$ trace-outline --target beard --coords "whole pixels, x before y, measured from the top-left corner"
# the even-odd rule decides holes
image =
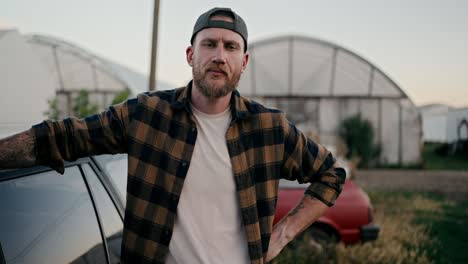
[[[198,90],[205,96],[209,98],[220,98],[225,96],[236,89],[238,85],[240,78],[241,74],[240,72],[236,72],[229,78],[228,74],[225,71],[225,76],[226,80],[223,86],[214,82],[214,81],[210,82],[208,74],[208,72],[200,69],[202,67],[196,67],[192,67],[192,71],[194,82]],[[215,67],[218,69],[220,67]]]

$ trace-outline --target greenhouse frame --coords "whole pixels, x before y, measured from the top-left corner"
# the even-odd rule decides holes
[[[52,77],[54,81],[54,87],[58,104],[58,108],[62,111],[61,118],[72,115],[73,100],[77,97],[80,92],[84,90],[88,93],[90,102],[95,105],[101,110],[107,108],[112,102],[114,97],[121,92],[126,90],[133,96],[148,90],[148,78],[145,76],[128,68],[103,58],[83,48],[61,39],[49,36],[34,34],[24,36],[34,52],[45,66]],[[158,90],[172,89],[173,87],[166,83],[158,80],[157,85]]]
[[[249,64],[242,76],[239,86],[241,94],[270,106],[283,110],[291,121],[307,134],[321,143],[329,146],[337,144],[337,128],[341,121],[349,117],[360,114],[362,118],[371,122],[375,136],[375,143],[380,145],[381,153],[377,160],[379,165],[389,165],[408,166],[421,164],[422,134],[422,127],[420,114],[412,101],[399,85],[375,65],[352,51],[332,43],[311,37],[289,35],[276,37],[255,42],[249,45],[250,59]]]

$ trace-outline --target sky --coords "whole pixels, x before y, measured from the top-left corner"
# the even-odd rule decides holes
[[[249,32],[249,42],[287,34],[297,34],[322,39],[342,46],[358,54],[378,67],[397,83],[417,105],[433,103],[443,103],[458,107],[468,107],[468,1],[462,0],[293,0],[286,1],[248,0],[225,1],[203,0],[190,1],[174,0],[160,0],[157,78],[176,86],[184,86],[191,77],[191,69],[186,62],[185,53],[195,21],[200,14],[215,6],[230,7],[246,21]],[[38,33],[61,38],[105,58],[119,63],[145,74],[149,72],[151,48],[153,0],[143,0],[2,0],[0,4],[0,27],[15,27],[22,33]]]

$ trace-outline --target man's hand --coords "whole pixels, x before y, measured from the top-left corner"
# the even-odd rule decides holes
[[[0,169],[15,168],[20,168],[31,167],[36,165],[36,159],[34,147],[35,145],[34,138],[32,130],[28,130],[0,140]]]
[[[269,249],[265,258],[265,262],[269,262],[277,256],[286,245],[306,229],[322,215],[323,215],[328,208],[324,203],[308,195],[305,195],[298,205],[274,226],[270,240]]]

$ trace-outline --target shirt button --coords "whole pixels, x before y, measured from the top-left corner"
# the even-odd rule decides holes
[[[196,127],[192,127],[191,130],[192,132],[196,132],[197,128],[196,130]]]
[[[183,163],[182,161],[182,166],[185,167],[186,167],[188,163],[184,161]]]

